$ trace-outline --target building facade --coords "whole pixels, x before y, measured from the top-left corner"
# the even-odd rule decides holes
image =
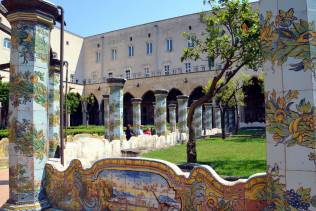
[[[205,25],[200,22],[200,14],[197,13],[140,25],[87,37],[82,37],[70,32],[65,32],[65,59],[69,64],[68,79],[70,91],[82,96],[92,96],[95,100],[87,106],[87,110],[90,124],[103,124],[103,95],[109,93],[109,88],[106,79],[113,77],[119,77],[127,79],[124,89],[124,124],[132,123],[132,98],[143,98],[141,107],[142,117],[142,124],[153,124],[154,100],[154,90],[165,89],[169,91],[167,100],[168,104],[175,103],[178,95],[189,95],[189,104],[203,95],[203,88],[213,76],[216,69],[222,68],[219,63],[207,59],[195,61],[189,60],[181,61],[184,47],[192,47],[192,41],[182,34],[186,32],[201,38],[205,30]],[[265,118],[257,113],[265,113],[256,111],[252,104],[261,105],[260,110],[264,109],[263,102],[263,93],[259,101],[257,93],[251,93],[254,89],[250,88],[248,105],[240,110],[242,122],[261,124]],[[0,30],[0,64],[10,62],[10,36]],[[59,37],[60,29],[54,28],[51,35],[51,47],[54,52],[59,52],[60,41]],[[71,115],[71,125],[82,124],[82,110],[80,105],[76,114]],[[9,81],[9,70],[2,70],[0,74],[2,81]],[[1,16],[1,24],[10,27],[5,18]],[[243,70],[256,77],[257,73],[250,70]]]

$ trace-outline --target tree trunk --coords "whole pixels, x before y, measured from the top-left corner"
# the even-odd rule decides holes
[[[197,159],[196,146],[194,129],[192,125],[194,112],[195,108],[194,107],[194,103],[192,104],[189,110],[188,117],[188,122],[189,138],[187,145],[187,162],[190,163],[196,163],[197,161]]]
[[[225,119],[225,109],[220,108],[221,112],[221,123],[222,135],[222,139],[226,139],[226,134]]]

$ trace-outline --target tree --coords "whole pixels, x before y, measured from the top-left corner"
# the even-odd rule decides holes
[[[76,112],[80,104],[80,99],[81,101],[80,95],[77,93],[67,93],[66,98],[66,103],[65,101],[67,108],[67,114],[65,115],[69,115],[72,114]],[[69,120],[70,122],[70,118],[67,118],[66,126],[67,124],[67,126],[71,124],[68,124]]]
[[[195,137],[192,125],[193,117],[195,109],[205,103],[211,101],[216,94],[225,87],[228,83],[242,68],[247,67],[256,71],[262,62],[262,52],[260,46],[260,30],[259,15],[257,11],[254,11],[250,3],[246,0],[209,0],[206,2],[212,6],[212,11],[201,14],[201,20],[206,26],[206,32],[200,39],[189,34],[185,36],[190,36],[194,47],[184,49],[184,53],[181,59],[183,61],[187,59],[200,60],[198,59],[214,60],[222,65],[222,68],[213,72],[214,76],[210,84],[209,89],[205,95],[197,101],[191,104],[189,111],[187,124],[189,129],[189,140],[187,146],[187,162],[196,162],[197,160]]]
[[[1,82],[0,83],[0,101],[2,104],[2,109],[1,114],[0,127],[2,127],[7,124],[6,123],[8,118],[9,96],[9,83]]]

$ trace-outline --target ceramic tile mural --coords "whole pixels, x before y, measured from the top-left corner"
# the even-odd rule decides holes
[[[266,206],[265,200],[259,199],[260,195],[264,190],[266,183],[266,175],[258,175],[246,180],[235,182],[228,182],[220,179],[216,173],[209,167],[200,167],[195,169],[189,176],[172,164],[158,161],[141,159],[107,159],[96,162],[91,168],[84,170],[78,160],[73,161],[68,169],[63,172],[56,170],[53,165],[49,164],[46,167],[47,176],[46,185],[46,190],[50,203],[52,207],[64,210],[155,210],[183,210],[187,211],[224,210],[260,210]]]
[[[165,135],[167,131],[167,123],[166,119],[167,115],[167,92],[166,90],[164,94],[164,90],[158,90],[156,94],[155,92],[155,100],[156,98],[155,105],[155,126],[157,133],[157,135],[162,136],[160,135]]]
[[[53,159],[58,145],[60,141],[60,95],[59,91],[60,81],[60,73],[58,69],[58,67],[51,66],[49,74],[49,81],[48,96],[49,102],[48,113],[49,129],[48,133],[49,145],[49,157]]]
[[[188,96],[179,96],[177,97],[178,107],[178,125],[180,133],[186,133],[188,131],[187,126],[187,114],[188,100]]]
[[[294,0],[279,0],[275,2],[268,0],[262,0],[260,3],[260,15],[263,28],[261,35],[261,40],[266,61],[264,65],[265,76],[266,102],[267,146],[267,162],[270,167],[268,171],[267,186],[266,194],[262,194],[268,202],[267,210],[316,210],[316,168],[315,155],[316,145],[315,134],[316,130],[315,103],[315,60],[316,35],[315,20],[316,14],[311,12],[308,8],[308,1],[304,0],[300,1]]]

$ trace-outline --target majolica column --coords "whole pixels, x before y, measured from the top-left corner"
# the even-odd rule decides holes
[[[286,0],[280,1],[260,0],[260,11],[262,18],[262,23],[261,42],[263,49],[265,60],[263,67],[265,74],[266,112],[267,156],[267,163],[269,168],[268,175],[268,187],[269,187],[267,196],[268,202],[268,206],[280,210],[316,210],[316,119],[315,115],[316,97],[316,74],[316,0]]]
[[[45,200],[43,182],[45,165],[48,158],[48,95],[49,73],[50,49],[50,34],[54,23],[54,19],[58,17],[58,11],[56,7],[48,2],[31,0],[27,1],[13,0],[5,0],[1,3],[7,8],[8,12],[6,16],[11,26],[11,37],[12,45],[11,49],[10,86],[9,125],[10,134],[9,141],[9,187],[10,191],[8,203],[3,206],[4,210],[40,210],[49,206]]]
[[[229,126],[230,132],[232,132],[234,127],[235,127],[235,111],[234,109],[230,109],[229,112],[228,116],[229,122]]]
[[[155,105],[155,125],[158,137],[159,136],[166,135],[167,129],[167,107],[167,97],[168,91],[166,90],[156,90],[155,93],[156,104]]]
[[[213,108],[215,112],[214,113],[215,123],[215,127],[220,129],[221,127],[221,112],[219,107],[215,107]]]
[[[88,121],[87,114],[88,113],[87,108],[87,101],[84,99],[82,102],[82,115],[83,125],[87,125],[86,126],[88,125]]]
[[[210,103],[206,103],[204,104],[205,110],[204,115],[205,113],[204,120],[205,120],[204,123],[205,124],[204,127],[206,130],[211,130],[212,128],[212,104]]]
[[[103,95],[104,105],[104,109],[103,107],[104,111],[104,137],[105,139],[109,139],[109,95]]]
[[[182,96],[177,96],[178,108],[178,122],[179,132],[182,133],[186,133],[188,132],[187,123],[187,119],[188,111],[187,107],[188,105],[188,101],[189,97],[188,96],[180,95]]]
[[[121,140],[125,139],[125,135],[123,129],[123,88],[126,81],[125,79],[121,78],[109,78],[108,77],[107,82],[109,85],[110,90],[109,103],[109,138],[111,141],[114,140]]]
[[[168,108],[169,110],[169,119],[171,130],[171,132],[175,132],[176,130],[176,105],[174,104],[169,104]]]
[[[193,122],[195,134],[195,138],[200,138],[202,135],[202,129],[203,131],[202,124],[203,124],[202,117],[202,106],[200,106],[196,108],[193,116]]]
[[[49,125],[48,129],[49,151],[49,158],[54,158],[57,147],[60,142],[60,94],[59,90],[60,82],[60,61],[56,60],[51,60],[50,68],[49,73],[48,97],[48,111]]]
[[[133,114],[133,127],[135,131],[139,131],[137,130],[140,129],[141,123],[141,105],[142,99],[140,98],[134,98],[133,100],[132,98]]]

